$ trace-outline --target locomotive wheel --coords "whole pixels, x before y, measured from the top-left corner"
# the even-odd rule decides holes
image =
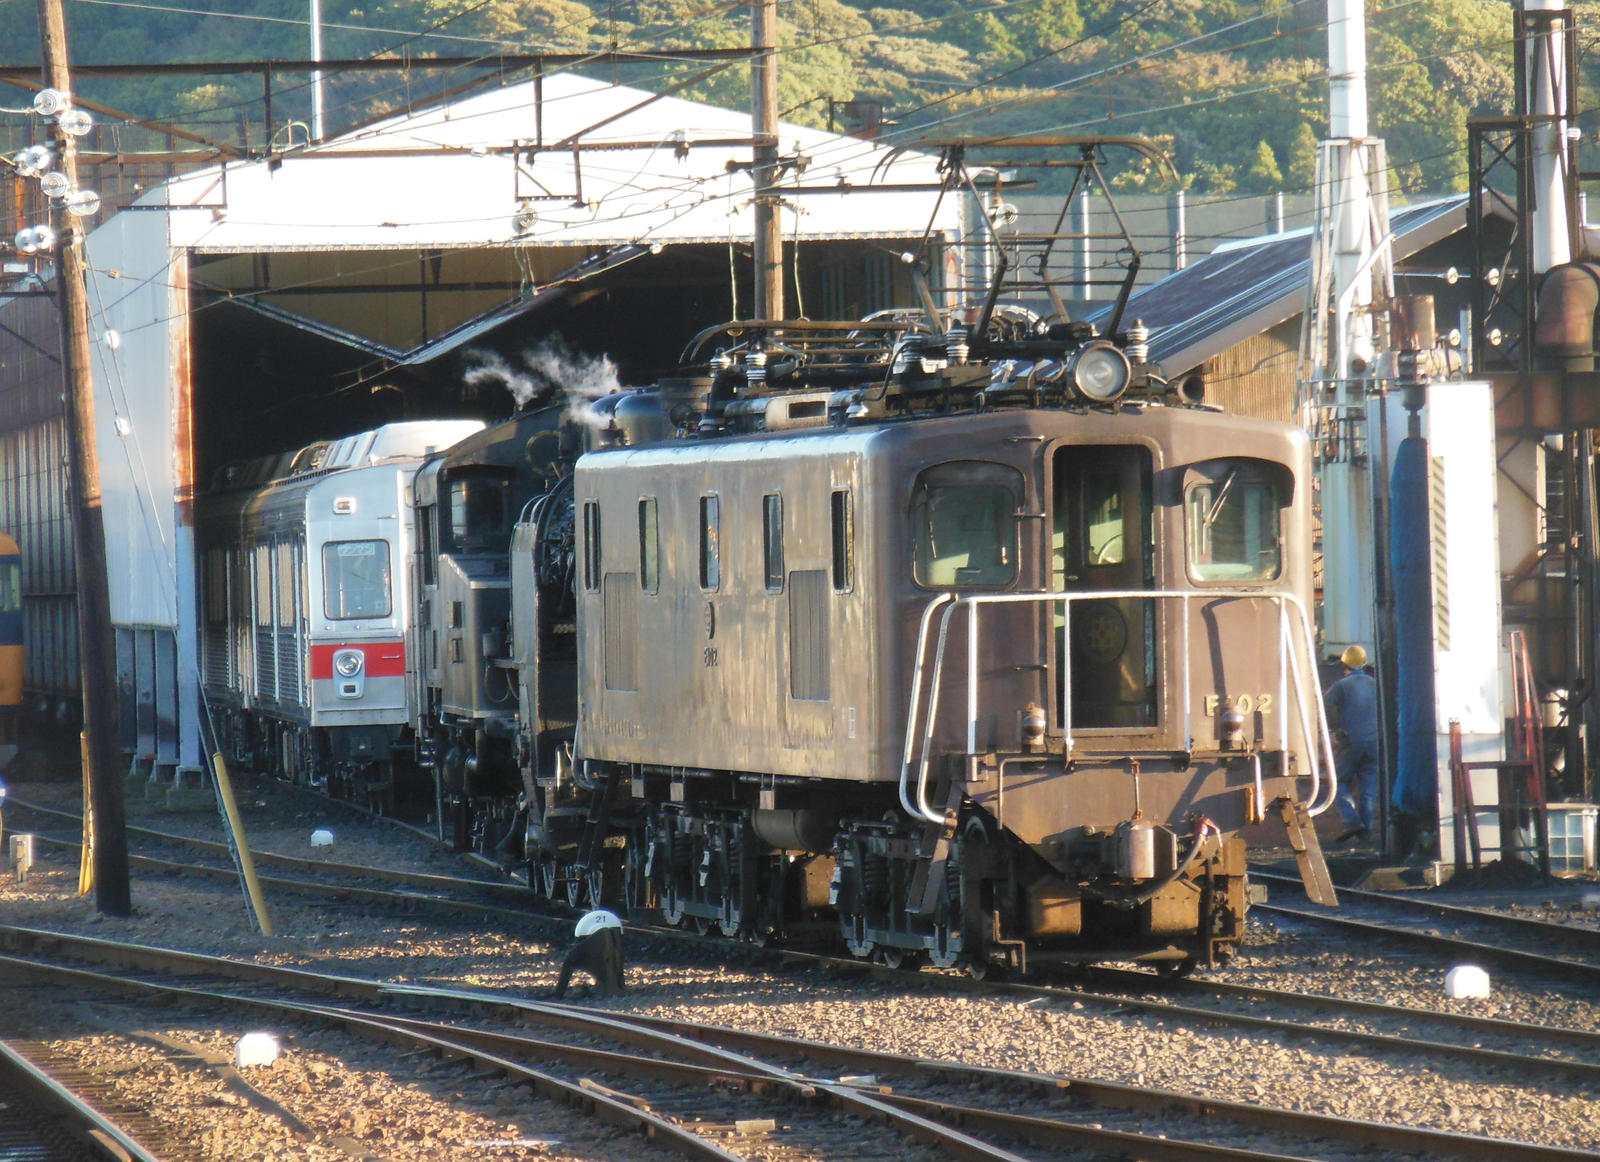
[[[869,938],[856,939],[851,938],[846,941],[848,949],[853,956],[864,959],[871,958],[877,946],[875,942]]]
[[[559,884],[558,864],[553,856],[540,856],[537,861],[538,883],[538,889],[545,898],[552,901],[556,901]]]
[[[1198,958],[1193,955],[1174,960],[1166,960],[1155,962],[1154,968],[1157,979],[1163,982],[1174,982],[1188,977],[1196,968],[1198,964]]]
[[[565,898],[568,905],[574,909],[578,909],[584,906],[588,883],[588,877],[569,866],[567,870],[569,874],[565,881]],[[592,906],[598,907],[598,903]]]
[[[936,967],[942,969],[954,968],[961,961],[962,955],[959,947],[951,949],[951,927],[946,924],[938,924],[935,929],[936,941],[935,947],[929,951],[929,960]]]
[[[923,957],[920,950],[885,945],[879,952],[879,958],[884,966],[894,970],[917,971],[922,967]]]

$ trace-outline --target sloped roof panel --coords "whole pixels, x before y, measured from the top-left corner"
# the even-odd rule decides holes
[[[1182,375],[1239,342],[1290,319],[1304,310],[1310,267],[1311,231],[1302,230],[1225,244],[1199,260],[1131,296],[1124,317],[1124,325],[1140,319],[1151,331],[1151,358],[1170,376]],[[1466,195],[1423,202],[1391,211],[1390,218],[1396,259],[1402,259],[1465,227]],[[1109,312],[1102,312],[1091,319],[1101,323]]]
[[[141,207],[171,209],[173,244],[204,252],[534,245],[646,245],[750,237],[753,225],[749,138],[750,118],[743,114],[571,75],[555,75],[493,90],[381,123],[274,159],[202,170],[179,178],[142,198]],[[804,239],[898,237],[919,233],[933,212],[936,194],[903,187],[938,182],[935,158],[901,153],[892,167],[879,169],[890,150],[874,143],[793,125],[780,127],[780,152],[806,158],[804,173],[784,175],[783,184],[816,191],[788,197],[781,215],[784,236]],[[935,224],[944,231],[959,227],[953,199]],[[533,221],[520,231],[513,218],[526,207]],[[581,140],[584,152],[554,147],[570,138]]]

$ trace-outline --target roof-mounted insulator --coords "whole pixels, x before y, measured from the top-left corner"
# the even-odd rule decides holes
[[[1149,348],[1149,329],[1139,320],[1135,320],[1126,333],[1127,339],[1124,350],[1130,363],[1137,364],[1148,362]]]
[[[962,326],[952,326],[949,330],[947,336],[947,355],[949,363],[953,365],[963,364],[967,362],[969,352],[967,327]]]
[[[765,385],[767,374],[767,364],[768,358],[766,352],[761,349],[752,349],[745,356],[745,371],[747,385],[752,392],[756,391]]]

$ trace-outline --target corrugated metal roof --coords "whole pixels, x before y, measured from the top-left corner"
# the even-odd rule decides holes
[[[663,244],[751,237],[752,219],[748,115],[565,73],[452,101],[265,161],[215,167],[180,177],[140,199],[140,210],[170,209],[172,244],[202,253],[436,247]],[[898,237],[919,233],[932,214],[936,195],[903,186],[938,182],[935,158],[901,153],[892,167],[878,168],[891,151],[875,143],[792,125],[781,126],[779,153],[805,156],[805,172],[785,175],[782,185],[809,189],[786,197],[781,216],[783,235],[800,239]],[[956,200],[950,200],[935,225],[944,231],[959,228]],[[532,224],[520,232],[513,218],[525,207],[535,215]],[[583,152],[554,147],[569,138],[581,140]],[[862,193],[891,182],[898,188]]]
[[[1131,296],[1124,318],[1124,325],[1141,319],[1151,332],[1151,358],[1170,376],[1181,376],[1244,340],[1303,312],[1310,269],[1311,231],[1301,230],[1223,244],[1205,257]],[[1396,260],[1404,259],[1466,226],[1466,194],[1400,207],[1389,214]],[[1101,323],[1109,313],[1103,311],[1092,319]]]

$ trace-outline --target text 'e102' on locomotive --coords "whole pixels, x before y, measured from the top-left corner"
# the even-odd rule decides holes
[[[1307,438],[1292,425],[1225,415],[1150,366],[1143,327],[1120,328],[1137,252],[1104,331],[1069,319],[1050,268],[1067,235],[1007,225],[995,185],[1042,157],[1080,183],[1099,176],[1099,142],[1029,139],[981,142],[1005,160],[977,166],[972,142],[939,142],[947,185],[981,207],[993,284],[976,303],[940,308],[934,277],[961,264],[930,245],[907,258],[924,305],[852,322],[745,321],[709,328],[691,342],[680,374],[573,409],[550,401],[492,427],[435,422],[393,425],[261,470],[202,501],[200,520],[205,689],[226,750],[374,803],[387,801],[400,749],[429,771],[442,837],[527,863],[533,888],[574,904],[659,908],[668,921],[764,940],[835,926],[854,955],[988,971],[1059,960],[1146,959],[1168,968],[1223,960],[1240,941],[1247,905],[1244,827],[1278,815],[1320,865],[1309,820],[1334,798],[1310,626],[1310,471]]]

